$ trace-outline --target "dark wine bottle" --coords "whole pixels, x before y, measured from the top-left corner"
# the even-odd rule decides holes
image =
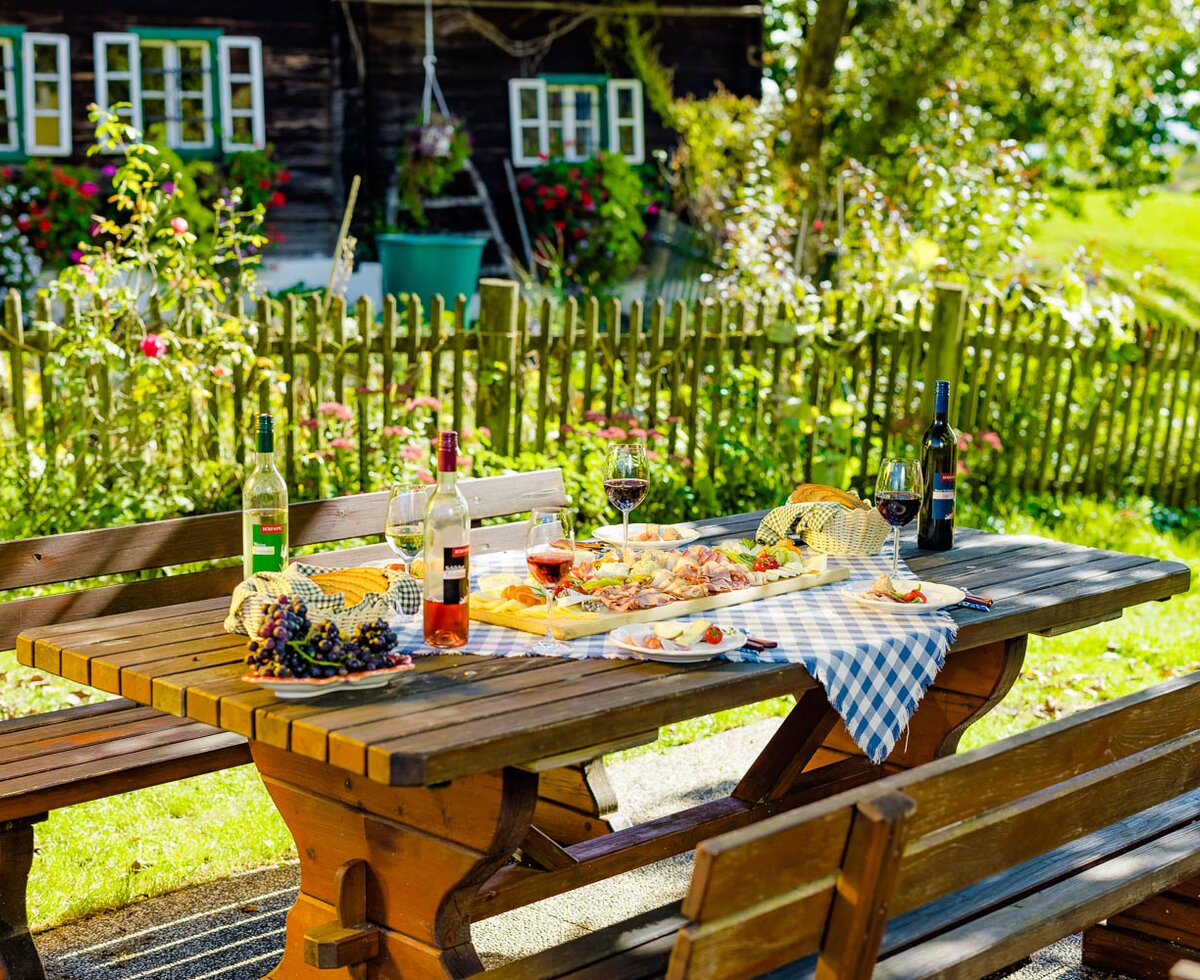
[[[922,501],[918,517],[918,547],[925,550],[946,551],[953,547],[955,502],[957,467],[957,434],[948,422],[949,400],[949,381],[939,380],[935,386],[934,420],[925,433],[922,442],[922,455],[921,459],[923,480]]]

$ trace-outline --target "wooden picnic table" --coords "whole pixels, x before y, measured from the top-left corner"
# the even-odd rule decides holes
[[[954,751],[962,732],[1002,700],[1020,673],[1028,634],[1052,635],[1117,617],[1130,605],[1171,597],[1189,588],[1189,569],[1178,563],[1019,536],[960,530],[954,551],[919,554],[910,541],[904,554],[915,574],[994,597],[992,612],[953,611],[960,630],[945,667],[912,719],[909,731],[883,766],[872,766],[852,742],[818,684],[799,665],[712,663],[684,667],[628,660],[475,657],[462,652],[419,658],[410,682],[397,690],[340,695],[314,703],[286,703],[241,681],[245,638],[222,633],[227,601],[216,599],[30,630],[17,645],[37,666],[171,713],[222,727],[250,738],[253,759],[297,843],[302,889],[288,920],[286,950],[275,977],[358,976],[361,968],[319,969],[313,964],[370,964],[369,977],[463,976],[481,969],[470,935],[471,922],[692,849],[701,839]],[[797,704],[729,797],[564,847],[534,821],[539,798],[553,797],[565,766],[655,738],[660,725],[788,693]],[[758,513],[707,521],[735,537],[752,534],[762,515]]]

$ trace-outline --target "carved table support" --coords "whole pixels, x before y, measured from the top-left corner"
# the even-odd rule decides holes
[[[469,904],[479,885],[504,863],[528,833],[537,797],[537,775],[511,769],[455,780],[435,788],[396,788],[253,741],[251,753],[274,801],[296,841],[301,869],[301,893],[288,916],[285,956],[271,976],[283,980],[322,978],[386,980],[469,975],[482,969],[470,937]],[[306,943],[312,959],[343,964],[324,969],[305,961]],[[365,888],[365,914],[359,909],[361,889]]]
[[[34,824],[46,818],[43,813],[35,818],[0,822],[0,977],[16,980],[43,980],[44,972],[28,929],[26,902],[26,891],[34,850]]]

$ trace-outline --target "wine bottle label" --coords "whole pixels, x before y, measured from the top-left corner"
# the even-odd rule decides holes
[[[251,566],[254,573],[263,572],[278,572],[284,569],[285,525],[280,523],[251,522],[252,542]]]
[[[443,548],[443,602],[448,605],[458,604],[466,601],[468,593],[468,545]]]
[[[956,474],[934,472],[933,478],[931,517],[934,521],[952,519],[954,514]]]

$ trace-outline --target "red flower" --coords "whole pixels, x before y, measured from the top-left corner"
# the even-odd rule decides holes
[[[8,179],[12,177],[14,170],[10,167],[4,167],[0,172],[0,176],[3,176],[3,178]]]
[[[26,215],[20,215],[17,219],[17,226],[23,231],[28,229],[30,225],[30,218]]]
[[[581,202],[585,208],[591,209],[594,205],[594,198],[590,193],[584,192],[581,196]]]
[[[43,238],[36,238],[33,243],[36,249],[40,251],[46,249],[48,244],[47,240]]]
[[[818,219],[814,219],[812,223],[812,229],[817,232],[823,230],[824,225],[822,220]]]
[[[73,188],[77,186],[78,182],[76,179],[64,174],[60,178],[62,184],[67,187]]]
[[[578,227],[574,229],[573,234],[574,238],[577,240],[584,238],[587,232],[583,227]]]
[[[525,190],[533,186],[535,182],[533,177],[527,174],[526,174],[519,177],[517,184],[520,189]]]
[[[155,333],[147,333],[144,337],[139,346],[144,355],[155,360],[167,351],[167,344],[164,338]]]
[[[57,200],[57,191],[53,190],[48,192],[47,196],[49,200],[53,201]]]
[[[259,187],[264,190],[270,189],[271,185],[271,181],[265,178],[259,179]]]
[[[550,193],[549,188],[545,185],[539,185],[536,190],[537,196],[544,197]]]
[[[559,200],[564,200],[567,196],[567,188],[560,184],[554,187],[554,192]]]
[[[281,192],[277,191],[270,197],[270,204],[274,207],[282,207],[286,202],[286,196]]]
[[[581,175],[581,172],[579,168],[571,168],[568,172],[568,176],[570,180],[574,181],[579,179]]]
[[[554,209],[557,205],[557,201],[553,198],[547,198],[544,202],[544,209],[549,211]]]
[[[290,182],[292,176],[289,170],[284,169],[278,174],[278,178],[280,182],[285,184]]]
[[[561,232],[565,231],[567,226],[565,221],[559,220],[554,223],[554,226],[557,231]]]
[[[47,219],[43,219],[39,221],[37,226],[38,230],[44,233],[48,233],[52,227],[51,222]]]

